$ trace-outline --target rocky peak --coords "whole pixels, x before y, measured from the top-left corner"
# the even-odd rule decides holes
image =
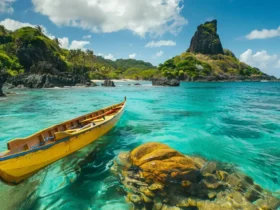
[[[209,54],[213,55],[218,54],[224,54],[223,48],[218,34],[217,33],[217,20],[212,20],[214,21],[206,22],[198,26],[196,32],[191,41],[190,48],[189,46],[188,52],[205,54]]]

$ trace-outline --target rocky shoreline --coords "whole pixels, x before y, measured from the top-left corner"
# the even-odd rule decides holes
[[[2,72],[0,75],[0,96],[7,96],[3,93],[2,88],[5,82],[10,85],[8,89],[19,88],[31,88],[29,89],[38,88],[42,88],[67,87],[72,86],[85,87],[89,87],[98,86],[97,84],[86,77],[85,76],[68,74],[61,74],[57,75],[49,74],[24,74],[13,77],[10,76],[6,73]],[[180,82],[280,82],[280,80],[272,76],[258,76],[254,77],[236,76],[227,76],[222,75],[218,76],[210,76],[189,78],[184,80],[175,79],[159,78],[155,79],[153,78],[146,81],[151,81],[153,86],[172,86],[176,87],[180,86]],[[115,87],[113,80],[103,80],[105,82],[100,85],[102,86],[107,87]],[[121,80],[119,81],[126,82],[128,81]],[[136,82],[138,80],[132,80]],[[115,82],[119,80],[115,80]],[[139,85],[138,83],[135,84]]]
[[[188,78],[185,80],[183,81],[194,82],[258,82],[265,81],[276,82],[280,82],[280,80],[276,78],[273,76],[264,75],[262,76],[249,76],[251,77],[245,76],[233,76],[220,75],[216,76],[201,76],[192,78]]]
[[[151,82],[152,80],[152,85],[155,86],[180,86],[180,81],[177,79],[176,79],[161,78],[157,79],[152,79]]]
[[[133,204],[133,209],[146,210],[144,209],[163,210],[167,209],[178,210],[188,209],[207,210],[230,210],[238,209],[257,210],[261,209],[276,210],[280,205],[280,200],[270,192],[262,188],[253,181],[250,177],[235,170],[233,166],[228,164],[223,164],[205,160],[203,158],[184,155],[164,144],[160,143],[146,143],[129,152],[120,153],[111,169],[112,173],[118,178],[123,187],[128,202]]]
[[[81,85],[90,86],[93,84],[90,80],[83,76],[82,76],[67,74],[54,75],[50,74],[25,74],[14,77],[10,77],[7,81],[7,82],[12,84],[14,87],[23,86],[27,88],[50,88],[57,87],[72,86]]]
[[[3,92],[2,88],[4,84],[8,78],[9,74],[8,76],[8,73],[0,71],[0,97],[2,97],[6,96]]]

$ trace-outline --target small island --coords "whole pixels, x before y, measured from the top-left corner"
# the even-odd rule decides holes
[[[191,41],[190,46],[187,51],[166,61],[158,67],[159,71],[166,77],[170,79],[173,78],[178,78],[184,81],[202,81],[206,82],[215,81],[256,81],[267,80],[272,81],[277,80],[275,77],[265,74],[257,68],[252,67],[241,61],[236,57],[232,51],[223,48],[221,41],[217,32],[217,20],[212,20],[214,21],[207,22],[198,26],[196,31]]]

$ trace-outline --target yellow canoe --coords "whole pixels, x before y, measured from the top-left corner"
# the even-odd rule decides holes
[[[126,98],[123,102],[79,117],[62,123],[43,130],[26,138],[12,140],[7,144],[8,150],[0,154],[0,178],[4,181],[11,184],[17,184],[31,176],[39,170],[52,163],[82,148],[91,143],[112,129],[117,123],[123,114],[126,102]]]

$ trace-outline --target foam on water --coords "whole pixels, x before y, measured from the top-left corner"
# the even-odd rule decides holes
[[[125,113],[118,125],[109,133],[91,145],[53,164],[31,178],[28,182],[38,181],[37,186],[26,199],[19,204],[22,209],[128,209],[129,205],[125,201],[121,187],[111,175],[109,169],[114,158],[122,151],[130,150],[145,142],[156,141],[165,143],[181,152],[192,155],[199,155],[212,160],[232,163],[249,175],[261,186],[279,194],[280,182],[280,83],[182,83],[179,88],[165,87],[153,87],[147,82],[142,82],[141,86],[128,86],[129,82],[119,84],[116,88],[107,88],[103,87],[33,90],[16,90],[17,94],[0,101],[0,149],[4,150],[9,139],[27,136],[41,129],[88,112],[122,101],[125,95],[128,99]],[[1,185],[0,188],[7,190],[7,186]]]

